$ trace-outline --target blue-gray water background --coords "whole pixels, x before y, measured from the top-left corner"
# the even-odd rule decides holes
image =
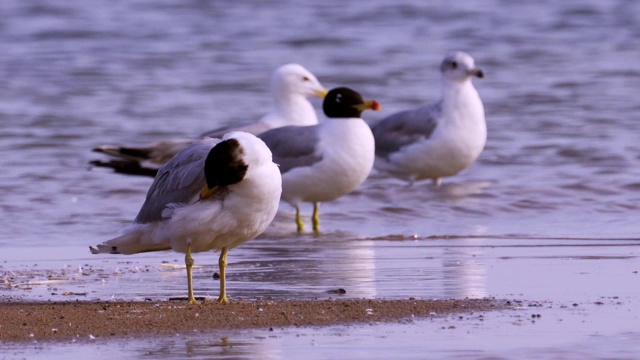
[[[476,164],[435,191],[426,183],[409,188],[394,180],[368,181],[352,196],[322,206],[324,231],[352,231],[362,236],[409,235],[491,235],[520,234],[536,236],[603,237],[632,237],[640,234],[640,101],[637,94],[640,87],[640,3],[633,1],[541,1],[534,4],[506,1],[451,2],[447,1],[370,1],[366,3],[271,1],[224,2],[208,1],[128,1],[124,2],[6,1],[0,3],[0,150],[0,212],[0,246],[87,245],[113,235],[135,216],[151,181],[89,170],[88,161],[100,157],[89,150],[103,143],[142,144],[169,138],[188,138],[218,126],[255,120],[270,109],[269,82],[272,71],[282,63],[299,62],[315,73],[327,88],[345,84],[382,103],[382,112],[365,114],[372,121],[396,111],[437,99],[440,93],[438,66],[444,54],[454,49],[468,51],[488,77],[475,83],[484,101],[489,130],[487,147]]]

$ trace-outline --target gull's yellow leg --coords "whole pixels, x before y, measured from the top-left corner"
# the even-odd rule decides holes
[[[188,285],[188,301],[192,304],[198,304],[198,302],[195,298],[193,293],[192,276],[192,266],[194,265],[194,261],[191,255],[191,244],[189,241],[187,244],[187,249],[185,257],[185,263],[187,271]]]
[[[299,233],[303,232],[304,227],[304,223],[300,215],[300,210],[298,206],[296,206],[296,218],[297,230]]]
[[[227,257],[228,247],[223,247],[219,258],[220,280],[220,294],[218,300],[219,303],[225,304],[229,302],[226,293],[226,275]]]
[[[318,202],[314,202],[314,207],[313,211],[312,220],[313,228],[314,232],[319,233],[319,226],[320,222],[319,217],[319,204]]]

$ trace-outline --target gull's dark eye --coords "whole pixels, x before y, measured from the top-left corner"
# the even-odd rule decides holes
[[[452,61],[450,64],[450,65],[452,69],[456,69],[458,65],[456,61]]]
[[[306,76],[304,76],[303,79],[303,81],[310,81],[310,78]]]

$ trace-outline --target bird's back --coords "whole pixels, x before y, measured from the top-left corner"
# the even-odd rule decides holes
[[[162,220],[163,212],[169,204],[186,204],[194,202],[206,184],[203,168],[206,157],[211,148],[221,141],[220,139],[206,138],[191,144],[179,153],[160,169],[147,194],[146,199],[134,222],[143,224]]]
[[[438,119],[442,110],[442,102],[437,102],[414,109],[402,111],[391,115],[381,120],[372,126],[372,132],[375,138],[376,150],[376,156],[387,157],[398,151],[403,147],[421,140],[425,140],[430,138],[438,125]]]

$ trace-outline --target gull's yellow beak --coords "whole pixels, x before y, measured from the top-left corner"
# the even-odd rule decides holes
[[[220,189],[218,188],[220,187],[216,186],[210,189],[207,184],[200,194],[200,198],[201,200],[210,198],[211,197]]]
[[[327,89],[323,89],[321,90],[315,90],[314,93],[316,96],[322,99],[324,99],[328,93],[328,91]]]
[[[363,104],[355,105],[353,106],[360,111],[369,110],[377,111],[381,109],[381,106],[377,101],[373,100],[367,100],[362,103]]]

